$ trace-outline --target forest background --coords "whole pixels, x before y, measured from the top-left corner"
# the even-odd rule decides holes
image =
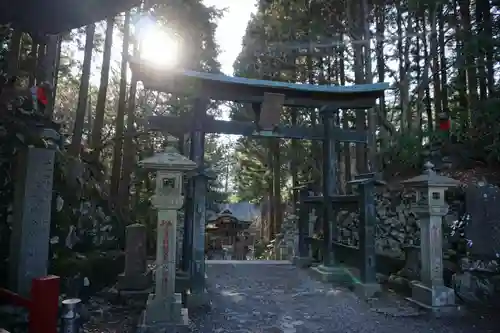
[[[500,137],[498,89],[499,30],[498,1],[480,0],[372,0],[341,1],[311,0],[294,1],[280,0],[261,0],[256,3],[242,40],[240,52],[234,64],[234,75],[298,83],[346,85],[389,81],[391,88],[373,110],[341,110],[336,119],[342,128],[367,129],[376,140],[369,148],[341,143],[337,149],[340,160],[340,188],[345,190],[345,181],[352,178],[353,174],[365,171],[367,165],[391,179],[417,173],[428,156],[431,143],[440,141],[442,153],[450,158],[454,167],[464,169],[476,167],[496,171],[500,157]],[[110,19],[75,30],[61,37],[54,119],[62,124],[67,143],[67,154],[97,165],[102,184],[118,206],[134,213],[130,216],[137,221],[147,217],[148,200],[153,190],[150,175],[137,168],[137,161],[160,149],[164,142],[164,134],[147,132],[143,127],[145,114],[181,114],[190,110],[192,99],[145,90],[131,75],[123,55],[133,53],[140,37],[135,26],[140,15],[136,9]],[[267,141],[248,138],[227,139],[212,135],[207,137],[206,160],[218,177],[210,183],[210,206],[227,201],[274,202],[279,203],[292,201],[292,187],[305,182],[320,184],[321,164],[321,148],[317,143],[282,140]],[[197,0],[179,2],[171,1],[153,1],[151,12],[170,40],[174,37],[182,53],[180,66],[213,73],[221,73],[221,48],[228,48],[227,42],[239,46],[239,41],[227,38],[223,45],[217,45],[216,28],[223,21],[224,12]],[[38,46],[29,36],[5,27],[0,32],[0,62],[5,65],[14,44],[19,46],[22,66],[29,67],[36,61]],[[210,112],[217,117],[252,120],[245,105],[212,103]],[[282,122],[314,125],[320,122],[315,111],[296,108],[282,111]],[[452,126],[449,135],[443,138],[438,125],[443,118],[451,119]],[[28,85],[35,81],[35,73],[25,77]],[[241,13],[234,21],[247,21]],[[159,37],[158,46],[167,43]],[[227,56],[223,62],[227,71]],[[226,20],[225,30],[231,29]],[[245,3],[250,12],[253,6]]]

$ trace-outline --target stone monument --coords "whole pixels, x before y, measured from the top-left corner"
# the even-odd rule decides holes
[[[466,211],[470,214],[470,218],[464,227],[467,238],[472,243],[468,251],[473,257],[480,258],[484,260],[492,260],[496,258],[500,252],[500,187],[490,184],[469,184],[465,190],[466,202]]]
[[[14,222],[12,226],[12,231],[10,247],[10,282],[12,290],[23,296],[29,296],[33,279],[43,277],[47,275],[51,218],[51,207],[55,154],[54,150],[30,147],[20,153],[18,161],[14,199]]]
[[[147,266],[146,239],[147,241],[146,228],[143,224],[132,224],[126,227],[125,265],[124,273],[121,274],[118,279],[117,289],[121,291],[142,291],[147,289],[151,286],[152,280],[151,272]]]
[[[424,174],[402,182],[406,186],[415,190],[415,200],[413,204],[413,210],[419,217],[421,233],[421,242],[420,246],[421,256],[421,281],[412,283],[412,296],[409,300],[421,306],[438,312],[455,308],[455,294],[454,290],[445,286],[443,279],[443,247],[442,220],[449,210],[445,200],[445,191],[449,188],[458,186],[460,182],[450,178],[438,175],[433,169],[432,163],[426,162]]]
[[[176,259],[177,246],[176,240],[177,210],[181,208],[183,204],[182,190],[183,176],[185,172],[193,170],[196,166],[194,162],[181,155],[173,147],[167,147],[165,151],[139,162],[139,166],[156,171],[156,189],[155,194],[151,199],[152,204],[157,210],[157,242],[155,284],[154,294],[150,294],[139,326],[146,332],[176,332],[188,330],[187,309],[182,308],[181,294],[175,292]]]

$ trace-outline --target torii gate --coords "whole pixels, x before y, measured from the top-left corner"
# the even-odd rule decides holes
[[[323,140],[323,191],[326,202],[331,202],[331,197],[336,191],[336,158],[335,141],[352,142],[368,144],[371,137],[364,131],[345,130],[335,127],[333,114],[340,109],[368,109],[373,107],[378,99],[389,86],[385,83],[342,86],[299,84],[260,80],[183,70],[160,69],[138,58],[130,58],[129,63],[133,74],[148,89],[174,94],[195,96],[195,104],[190,114],[181,116],[151,116],[147,118],[148,129],[180,135],[190,133],[191,137],[189,158],[197,163],[199,170],[199,176],[193,178],[187,194],[189,205],[186,210],[184,225],[183,270],[190,274],[191,292],[195,299],[203,300],[205,271],[204,262],[206,180],[203,173],[204,159],[204,137],[206,133],[214,133],[261,137],[319,140]],[[228,121],[216,120],[206,114],[207,105],[209,99],[247,103],[251,103],[256,117],[255,122]],[[282,106],[297,106],[315,108],[320,108],[323,121],[323,128],[307,126],[284,126],[279,123],[279,114]],[[333,220],[331,205],[327,204],[324,213],[325,222]],[[325,239],[331,239],[330,223],[323,223],[323,231]]]
[[[38,35],[49,34],[58,34],[112,17],[120,13],[128,10],[141,4],[142,0],[47,0],[43,1],[33,0],[19,0],[14,2],[10,1],[0,1],[0,24],[11,24],[14,28],[22,30],[24,32],[34,33]]]

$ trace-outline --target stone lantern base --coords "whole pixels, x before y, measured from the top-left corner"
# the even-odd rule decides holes
[[[420,282],[414,281],[412,284],[412,297],[407,299],[410,301],[422,307],[437,313],[455,313],[459,310],[455,303],[455,294],[454,290],[445,286],[438,286],[430,287],[426,286]]]
[[[189,332],[189,321],[188,310],[182,306],[182,295],[176,292],[174,300],[160,299],[155,299],[154,294],[151,294],[147,302],[145,311],[143,313],[140,319],[138,327],[138,332],[143,333],[161,333],[165,332],[178,333],[185,333]]]

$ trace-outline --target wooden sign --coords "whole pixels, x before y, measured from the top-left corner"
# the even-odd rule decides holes
[[[264,100],[261,106],[261,110],[260,115],[258,122],[259,127],[263,130],[272,130],[279,125],[280,121],[280,113],[282,108],[285,101],[285,97],[283,94],[269,93],[264,93]]]

